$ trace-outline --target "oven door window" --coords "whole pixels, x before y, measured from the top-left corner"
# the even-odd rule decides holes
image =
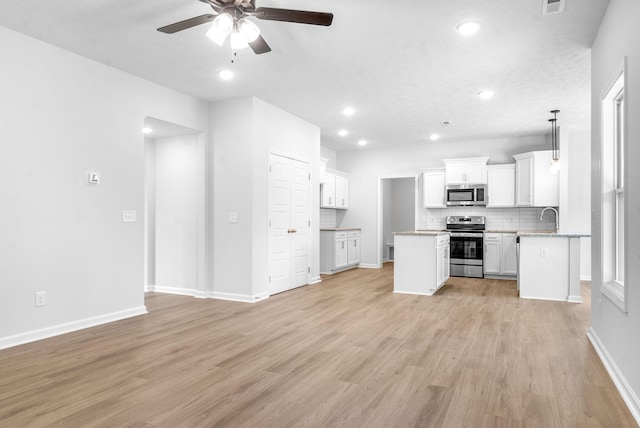
[[[450,242],[450,258],[453,259],[479,260],[483,260],[483,238],[481,237],[476,238],[472,237],[453,237],[452,235]]]
[[[474,189],[457,189],[455,190],[448,190],[448,201],[453,202],[473,202],[474,198]]]

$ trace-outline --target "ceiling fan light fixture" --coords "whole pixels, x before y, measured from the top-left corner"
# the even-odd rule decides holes
[[[249,44],[254,41],[258,38],[260,34],[260,30],[256,24],[246,18],[243,18],[238,21],[237,26],[238,30],[246,39]]]
[[[233,28],[234,24],[234,20],[232,16],[228,13],[222,13],[215,18],[212,23],[211,27],[208,31],[206,35],[213,41],[221,47],[225,39],[231,32]]]
[[[247,38],[243,34],[238,31],[235,30],[231,32],[230,39],[230,43],[232,50],[238,50],[246,48],[249,46]]]

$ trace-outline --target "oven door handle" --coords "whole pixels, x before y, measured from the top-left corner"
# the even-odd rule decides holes
[[[465,237],[478,238],[482,238],[484,234],[480,233],[461,233],[453,232],[449,234],[452,237]]]

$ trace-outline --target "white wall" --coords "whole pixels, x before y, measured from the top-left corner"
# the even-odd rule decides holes
[[[153,194],[147,196],[155,202],[149,208],[150,219],[154,226],[150,238],[154,245],[152,249],[153,274],[154,282],[148,285],[154,285],[156,290],[163,290],[193,294],[197,294],[198,244],[198,208],[199,172],[198,139],[196,135],[181,136],[151,140],[148,145],[153,147],[145,153],[151,158],[153,175],[150,177]]]
[[[321,146],[320,151],[320,157],[327,159],[327,168],[333,169],[337,169],[337,155],[336,151],[323,146]]]
[[[592,245],[592,333],[600,342],[605,360],[619,385],[636,418],[640,423],[640,365],[640,337],[637,330],[640,325],[640,250],[640,223],[636,221],[640,214],[640,169],[634,166],[640,156],[640,123],[637,119],[640,115],[640,36],[636,17],[640,16],[640,3],[636,0],[612,0],[606,13],[593,46],[592,55],[592,210],[593,232]],[[627,140],[625,193],[627,246],[625,262],[626,266],[625,285],[628,290],[628,313],[624,313],[601,293],[602,277],[602,243],[601,239],[602,203],[599,162],[601,158],[601,115],[600,98],[619,69],[624,56],[628,57],[626,80]]]
[[[393,237],[392,233],[394,232],[393,223],[393,211],[392,207],[393,191],[393,179],[382,179],[382,198],[383,202],[382,211],[383,236],[381,241],[382,247],[383,260],[389,257],[387,250],[387,244],[393,243]]]
[[[415,198],[416,194],[415,190],[416,184],[415,178],[397,178],[392,180],[392,196],[391,200],[392,212],[392,228],[396,231],[415,230],[415,207],[416,203]]]
[[[345,151],[338,153],[337,164],[339,170],[350,173],[349,186],[349,209],[345,211],[341,225],[362,228],[361,262],[365,265],[374,265],[378,264],[377,237],[378,184],[379,177],[387,175],[414,176],[428,168],[443,167],[442,159],[446,158],[490,156],[489,164],[514,163],[511,155],[534,150],[544,150],[550,148],[546,135],[536,137],[492,139],[493,140],[425,143],[424,145],[404,146],[400,148],[391,148]]]
[[[0,113],[2,120],[0,135],[3,153],[0,157],[0,193],[4,201],[0,216],[0,348],[92,324],[144,312],[144,138],[141,132],[145,117],[152,116],[195,129],[208,130],[208,104],[44,43],[0,27],[0,50],[3,54]],[[85,171],[98,171],[102,182],[96,186],[85,185]],[[34,308],[34,293],[39,290],[47,291],[47,306]],[[122,209],[137,210],[138,223],[122,223]]]
[[[320,132],[319,128],[260,100],[251,97],[213,103],[211,107],[211,126],[210,131],[213,150],[213,183],[215,201],[213,205],[214,219],[213,231],[209,238],[212,242],[214,259],[213,288],[214,295],[250,299],[268,294],[268,161],[270,151],[291,156],[310,163],[312,173],[311,188],[311,278],[319,278],[319,182]],[[229,212],[238,212],[239,223],[228,223]]]

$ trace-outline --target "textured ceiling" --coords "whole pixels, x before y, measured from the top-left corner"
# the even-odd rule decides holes
[[[172,35],[157,33],[156,28],[211,11],[208,6],[196,0],[104,0],[99,2],[82,0],[7,0],[0,3],[0,25],[37,38],[149,80],[208,101],[253,95],[315,124],[322,128],[322,145],[338,150],[357,148],[356,141],[364,137],[372,148],[426,142],[430,133],[440,133],[442,141],[548,134],[549,109],[560,108],[559,123],[585,123],[589,121],[590,48],[609,0],[567,0],[564,13],[542,16],[542,0],[392,0],[257,0],[257,6],[311,10],[335,13],[332,27],[326,27],[254,20],[274,51],[260,56],[248,50],[241,50],[232,66],[229,46],[218,47],[206,38],[207,24]],[[475,36],[461,36],[454,27],[466,20],[478,20],[482,26]],[[237,77],[225,83],[217,77],[218,69],[232,68]],[[496,93],[490,101],[479,100],[477,94],[488,87]],[[348,119],[340,111],[349,104],[358,111]],[[346,138],[336,136],[341,127],[351,131]],[[439,122],[451,121],[454,125],[445,129]]]

